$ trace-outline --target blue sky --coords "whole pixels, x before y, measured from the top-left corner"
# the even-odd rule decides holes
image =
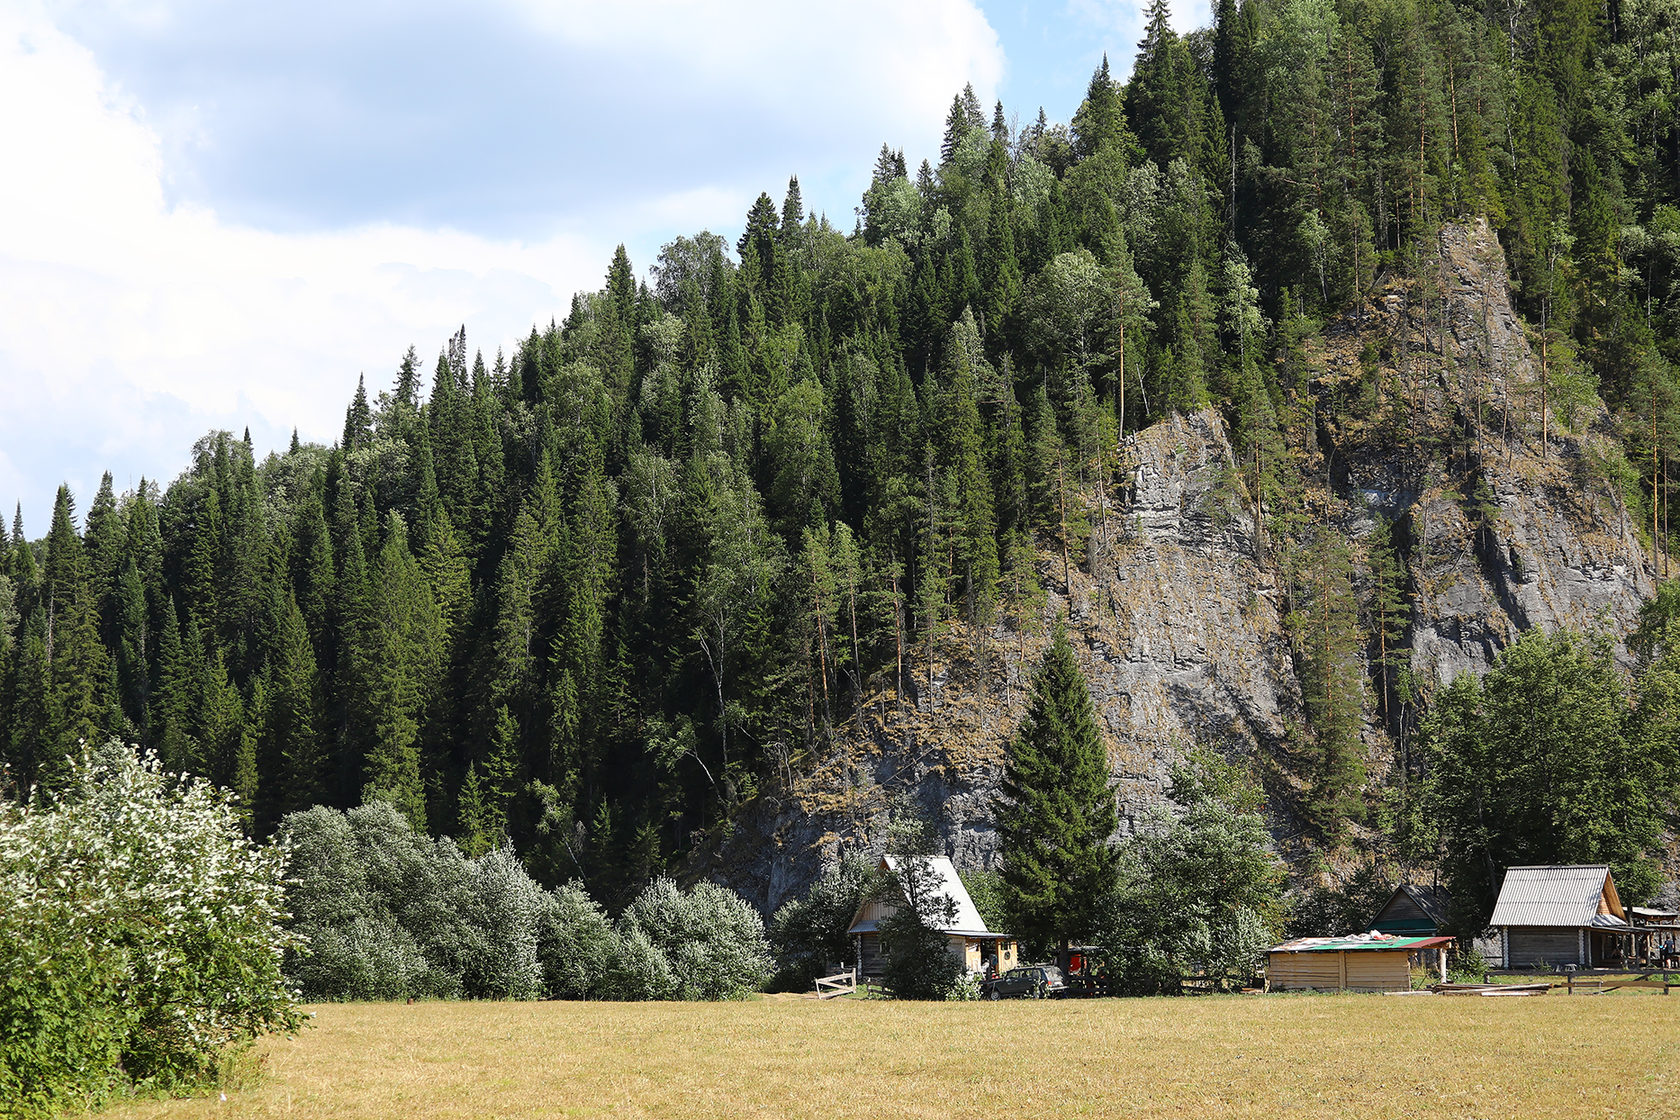
[[[12,163],[0,186],[0,503],[22,500],[27,533],[44,533],[54,488],[69,481],[84,509],[104,468],[124,487],[180,472],[193,441],[211,428],[250,429],[260,454],[290,437],[332,441],[358,374],[382,389],[410,342],[429,356],[458,325],[488,353],[565,311],[574,289],[598,286],[615,243],[625,242],[639,271],[671,237],[705,228],[733,236],[760,189],[779,199],[789,174],[799,174],[806,203],[846,229],[881,142],[904,148],[912,163],[936,151],[946,106],[965,80],[1024,122],[1042,105],[1053,120],[1069,119],[1103,51],[1124,75],[1141,28],[1139,5],[1108,0],[1024,4],[1014,0],[851,0],[845,3],[493,0],[392,0],[242,4],[213,0],[0,0],[0,147]],[[1183,0],[1173,8],[1181,30],[1207,22],[1207,5]]]

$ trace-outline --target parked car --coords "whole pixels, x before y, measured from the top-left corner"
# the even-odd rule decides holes
[[[1005,998],[1059,998],[1068,991],[1061,969],[1053,965],[1030,965],[1009,970],[999,977],[985,981],[981,984],[981,994],[983,998],[995,1000]]]

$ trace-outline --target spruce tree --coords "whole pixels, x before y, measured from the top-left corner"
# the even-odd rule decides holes
[[[266,732],[269,755],[277,762],[282,787],[281,804],[285,811],[293,811],[328,802],[331,785],[330,759],[320,739],[321,726],[317,664],[303,615],[294,597],[287,595],[278,648],[271,666]]]
[[[398,513],[388,517],[388,530],[371,583],[371,608],[356,655],[356,678],[367,691],[357,701],[366,704],[369,738],[363,763],[363,801],[386,800],[404,814],[417,829],[425,828],[426,812],[418,739],[425,708],[433,700],[441,666],[443,621],[431,592],[407,545],[406,527]]]
[[[48,666],[47,725],[38,749],[35,780],[46,788],[53,789],[64,774],[68,758],[79,751],[78,743],[94,743],[113,730],[111,684],[107,650],[100,640],[97,603],[82,540],[74,528],[74,503],[66,486],[59,487],[42,575],[40,597],[45,613],[45,650]]]
[[[1050,646],[1035,673],[1028,713],[1006,752],[1002,799],[997,809],[1011,932],[1035,946],[1064,945],[1096,934],[1104,902],[1114,885],[1118,856],[1111,843],[1118,821],[1107,751],[1101,737],[1087,682],[1076,660],[1064,625],[1057,621]]]

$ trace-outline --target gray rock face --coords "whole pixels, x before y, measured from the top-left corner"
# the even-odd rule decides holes
[[[1399,371],[1412,422],[1398,441],[1391,432],[1365,431],[1338,442],[1348,473],[1348,496],[1403,524],[1416,600],[1411,638],[1413,671],[1422,679],[1445,683],[1463,671],[1484,673],[1501,647],[1529,628],[1627,633],[1655,585],[1654,567],[1610,482],[1593,465],[1613,449],[1609,415],[1596,401],[1571,419],[1558,408],[1557,374],[1542,386],[1542,365],[1510,303],[1500,246],[1486,225],[1446,227],[1441,236],[1440,296],[1428,310],[1391,295],[1370,320],[1340,327],[1357,340],[1379,339],[1408,355]],[[1544,433],[1537,418],[1543,399],[1549,408]]]
[[[1134,464],[1129,507],[1131,526],[1100,567],[1095,583],[1097,608],[1074,617],[1091,655],[1087,667],[1099,715],[1113,740],[1112,752],[1125,822],[1134,827],[1141,812],[1158,802],[1173,765],[1197,742],[1232,756],[1276,748],[1285,733],[1284,715],[1299,708],[1299,691],[1270,573],[1257,564],[1253,512],[1239,488],[1234,490],[1231,448],[1219,413],[1206,410],[1158,424],[1128,440],[1128,458]]]
[[[1065,611],[1110,750],[1125,833],[1161,804],[1172,767],[1197,743],[1230,756],[1281,756],[1291,727],[1301,720],[1301,690],[1282,613],[1287,608],[1266,562],[1268,541],[1256,539],[1255,513],[1217,410],[1170,418],[1130,437],[1122,448],[1125,475],[1111,498],[1089,500],[1095,560],[1064,582],[1061,553],[1040,555],[1039,574],[1049,598],[1042,616],[1006,618],[986,634],[955,631],[930,671],[918,662],[915,700],[878,690],[813,765],[787,776],[737,817],[732,833],[701,847],[688,872],[725,881],[768,912],[803,889],[822,864],[849,850],[878,854],[891,805],[913,803],[936,822],[959,869],[998,867],[993,810],[1005,744],[1024,714],[1032,669],[1047,641],[1047,619]],[[1603,407],[1549,419],[1544,442],[1536,420],[1542,367],[1507,296],[1501,251],[1488,228],[1451,227],[1442,234],[1439,294],[1426,306],[1398,286],[1379,292],[1362,313],[1330,324],[1315,359],[1319,386],[1377,381],[1377,401],[1366,418],[1320,434],[1318,448],[1299,449],[1311,499],[1356,542],[1380,515],[1391,520],[1412,579],[1411,663],[1419,680],[1445,683],[1461,671],[1485,672],[1501,648],[1527,627],[1628,630],[1654,587],[1653,566],[1614,491],[1592,466],[1611,436]],[[1375,763],[1386,749],[1386,733],[1372,712],[1366,726]]]

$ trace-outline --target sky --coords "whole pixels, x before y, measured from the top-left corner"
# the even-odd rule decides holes
[[[690,0],[291,0],[284,5],[202,0],[0,0],[0,355],[0,509],[21,501],[27,536],[45,534],[57,486],[68,483],[84,511],[106,469],[121,493],[145,477],[167,483],[186,467],[193,442],[213,429],[250,430],[259,457],[299,437],[332,443],[359,375],[373,393],[388,387],[409,344],[430,361],[457,327],[488,356],[567,311],[573,291],[597,288],[620,241],[642,274],[665,242],[707,228],[733,240],[759,191],[779,200],[796,173],[806,205],[847,231],[882,142],[904,150],[912,165],[936,154],[948,105],[965,83],[1025,124],[1043,107],[1052,120],[1068,121],[1104,52],[1123,77],[1142,31],[1142,6],[1130,0],[780,0],[697,3]],[[1174,25],[1184,31],[1208,23],[1207,0],[1173,0]]]

